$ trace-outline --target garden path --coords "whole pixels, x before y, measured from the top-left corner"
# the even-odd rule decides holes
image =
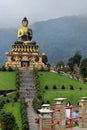
[[[35,119],[37,118],[37,115],[34,110],[32,105],[32,101],[35,95],[35,92],[34,79],[33,71],[31,70],[20,70],[20,86],[21,84],[20,91],[20,97],[24,97],[26,102],[27,102],[28,105],[27,106],[28,119],[30,128],[30,130],[38,130],[38,124],[35,123]]]

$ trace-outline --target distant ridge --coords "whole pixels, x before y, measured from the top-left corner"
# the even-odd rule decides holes
[[[68,58],[72,56],[76,51],[80,50],[83,57],[87,57],[87,16],[83,15],[85,16],[71,16],[63,17],[55,19],[44,21],[38,22],[32,25],[31,27],[33,31],[33,39],[38,42],[38,44],[41,46],[39,47],[41,51],[45,52],[49,59],[49,61],[52,65],[56,65],[57,61],[61,60],[65,60],[63,61],[67,62]],[[17,29],[0,29],[0,63],[5,62],[1,60],[4,59],[1,57],[4,57],[4,52],[9,50],[11,47],[10,45],[15,41],[17,40],[16,33],[17,33]]]

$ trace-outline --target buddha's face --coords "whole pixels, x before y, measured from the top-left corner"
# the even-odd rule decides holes
[[[27,27],[28,26],[28,22],[27,21],[23,21],[22,23],[23,27]]]

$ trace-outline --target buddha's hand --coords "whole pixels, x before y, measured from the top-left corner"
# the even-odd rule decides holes
[[[24,35],[28,36],[28,32],[27,31],[25,32],[24,30]]]

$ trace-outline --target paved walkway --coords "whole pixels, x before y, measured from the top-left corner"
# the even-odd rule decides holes
[[[28,103],[27,111],[28,115],[29,124],[30,128],[30,130],[38,130],[38,124],[35,123],[35,119],[37,118],[37,114],[35,113],[33,108],[32,105],[32,101],[35,95],[34,79],[33,72],[32,70],[31,70],[20,70],[20,86],[21,84],[20,91],[20,97],[24,97],[26,102]]]

